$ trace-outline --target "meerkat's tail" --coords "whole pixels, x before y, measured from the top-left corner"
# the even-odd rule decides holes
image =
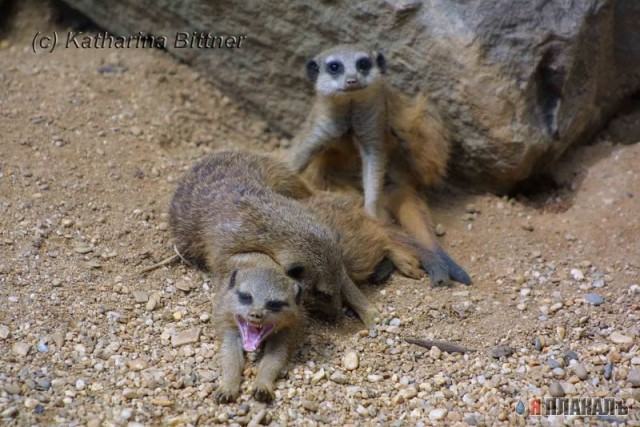
[[[401,141],[402,153],[404,160],[410,159],[412,163],[413,175],[424,186],[432,186],[441,183],[447,172],[447,166],[450,150],[450,137],[439,114],[424,94],[420,94],[411,100],[400,94],[386,97],[390,100],[389,110],[390,114],[390,122],[393,134]]]

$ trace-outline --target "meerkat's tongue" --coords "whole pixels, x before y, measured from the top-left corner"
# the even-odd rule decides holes
[[[244,351],[252,352],[258,349],[266,338],[269,336],[274,329],[274,325],[269,323],[264,324],[260,327],[249,323],[244,319],[238,316],[237,323],[241,334]]]

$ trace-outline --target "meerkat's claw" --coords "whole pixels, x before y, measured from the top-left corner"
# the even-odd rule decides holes
[[[275,392],[271,386],[263,385],[257,385],[253,395],[255,399],[261,402],[269,403],[275,399]]]
[[[231,403],[235,401],[238,397],[240,393],[240,389],[235,387],[231,389],[223,385],[220,385],[214,394],[214,398],[220,403]]]

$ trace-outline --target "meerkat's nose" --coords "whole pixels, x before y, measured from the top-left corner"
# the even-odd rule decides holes
[[[249,320],[255,322],[261,321],[263,318],[263,313],[259,312],[255,312],[253,311],[249,313]]]
[[[356,76],[350,76],[346,77],[346,84],[349,85],[353,85],[357,84],[358,80]]]

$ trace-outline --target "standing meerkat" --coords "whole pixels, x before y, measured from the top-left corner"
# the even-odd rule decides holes
[[[410,100],[384,82],[386,63],[383,55],[358,45],[339,45],[321,53],[306,64],[307,75],[314,84],[316,95],[313,105],[301,131],[294,139],[290,156],[290,164],[298,172],[303,172],[313,185],[330,190],[349,188],[360,189],[364,195],[364,209],[370,217],[385,221],[390,217],[417,241],[422,265],[429,273],[433,284],[437,286],[447,284],[452,279],[464,284],[471,284],[470,276],[439,246],[424,194],[426,188],[441,181],[445,175],[449,152],[449,136],[439,116],[422,95]]]
[[[228,277],[237,266],[237,259],[240,255],[245,265],[252,259],[268,255],[290,277],[300,282],[305,294],[305,304],[312,310],[323,314],[332,319],[338,318],[342,312],[343,301],[353,309],[367,326],[371,326],[378,311],[367,300],[350,278],[345,268],[335,233],[319,223],[311,213],[296,201],[277,192],[293,193],[301,190],[291,187],[291,183],[274,184],[275,191],[265,186],[269,182],[246,177],[242,171],[247,169],[241,158],[231,152],[223,152],[206,157],[194,165],[181,180],[169,205],[169,220],[178,252],[193,263],[210,271],[214,278]]]
[[[294,350],[304,323],[305,315],[302,305],[302,287],[294,280],[287,276],[279,265],[266,255],[253,254],[248,256],[242,255],[236,259],[236,267],[229,277],[224,279],[222,295],[218,300],[215,311],[216,327],[222,340],[221,351],[221,362],[222,372],[218,388],[214,395],[217,400],[224,403],[235,401],[240,393],[240,388],[244,363],[244,351],[254,352],[264,345],[264,353],[259,365],[253,395],[257,400],[267,402],[274,399],[274,384],[280,372],[285,366],[289,356]]]

